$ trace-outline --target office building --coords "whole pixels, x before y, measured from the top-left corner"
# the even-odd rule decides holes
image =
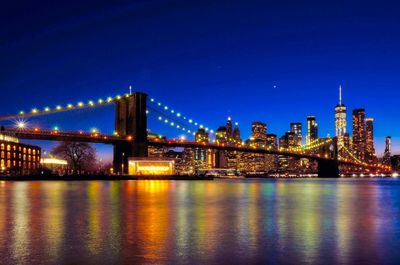
[[[367,118],[365,119],[366,125],[366,160],[368,163],[372,163],[376,162],[376,158],[374,144],[374,134],[373,119],[371,118]]]
[[[290,124],[290,131],[295,134],[294,135],[296,145],[302,145],[302,124],[298,122],[295,122]]]
[[[309,144],[314,141],[318,139],[318,125],[316,121],[316,117],[314,116],[308,116],[307,119],[307,129],[306,144]]]
[[[363,109],[356,109],[354,110],[353,111],[353,152],[356,157],[363,161],[365,160],[366,148],[366,139],[365,118],[365,110]]]

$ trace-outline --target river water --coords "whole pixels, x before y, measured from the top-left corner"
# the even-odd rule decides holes
[[[200,181],[114,181],[66,182],[60,181],[0,182],[0,264],[400,264],[400,180],[392,179],[299,179],[295,180],[230,180]]]

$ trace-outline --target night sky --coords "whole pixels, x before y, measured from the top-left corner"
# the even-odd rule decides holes
[[[378,156],[383,152],[384,136],[393,136],[395,152],[400,151],[400,128],[398,106],[400,95],[400,28],[399,3],[383,1],[157,1],[96,1],[80,4],[56,1],[31,1],[10,7],[11,1],[2,4],[0,11],[1,32],[0,37],[0,79],[1,95],[0,114],[11,114],[23,110],[98,99],[128,92],[128,86],[133,85],[134,90],[146,92],[152,97],[214,129],[225,123],[228,115],[239,123],[243,138],[250,136],[250,123],[255,120],[267,122],[269,132],[280,135],[289,130],[289,122],[303,122],[305,132],[306,115],[317,115],[321,137],[334,133],[334,108],[338,101],[338,89],[341,79],[343,83],[343,100],[348,108],[348,129],[351,133],[351,109],[364,107],[369,117],[375,118],[375,137]],[[51,115],[29,120],[30,125],[50,128],[56,125],[65,130],[89,130],[94,127],[105,133],[114,132],[113,106],[98,109]],[[149,125],[151,130],[172,137],[178,137],[182,133],[150,118]],[[98,146],[103,156],[109,158],[111,148]],[[44,143],[44,149],[50,149],[52,144]]]

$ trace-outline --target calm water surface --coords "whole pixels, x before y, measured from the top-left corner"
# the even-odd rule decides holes
[[[344,179],[339,180],[303,179],[297,180],[186,181],[149,181],[35,182],[0,182],[0,264],[256,264],[400,264],[400,180],[366,180]]]

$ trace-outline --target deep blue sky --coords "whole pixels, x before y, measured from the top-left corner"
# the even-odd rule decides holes
[[[268,123],[268,132],[280,135],[289,129],[289,122],[301,121],[305,127],[306,115],[316,115],[320,128],[320,136],[334,134],[333,109],[337,103],[339,81],[344,80],[344,102],[348,107],[348,128],[351,132],[351,109],[365,107],[368,115],[375,118],[375,132],[378,155],[381,151],[385,135],[393,135],[395,149],[400,150],[398,106],[400,95],[400,28],[399,3],[383,1],[149,1],[142,1],[86,1],[80,4],[56,1],[32,1],[12,6],[3,3],[0,13],[1,32],[0,37],[0,80],[1,94],[0,114],[14,113],[20,110],[99,98],[126,92],[130,83],[137,90],[144,91],[159,100],[215,129],[226,121],[228,115],[239,122],[243,137],[249,137],[251,120],[260,120]],[[113,132],[113,109],[109,107],[99,110],[43,117],[30,122],[45,127],[57,125],[64,129],[89,129],[96,126],[103,132]],[[171,136],[179,136],[179,132],[151,120],[150,129]]]

